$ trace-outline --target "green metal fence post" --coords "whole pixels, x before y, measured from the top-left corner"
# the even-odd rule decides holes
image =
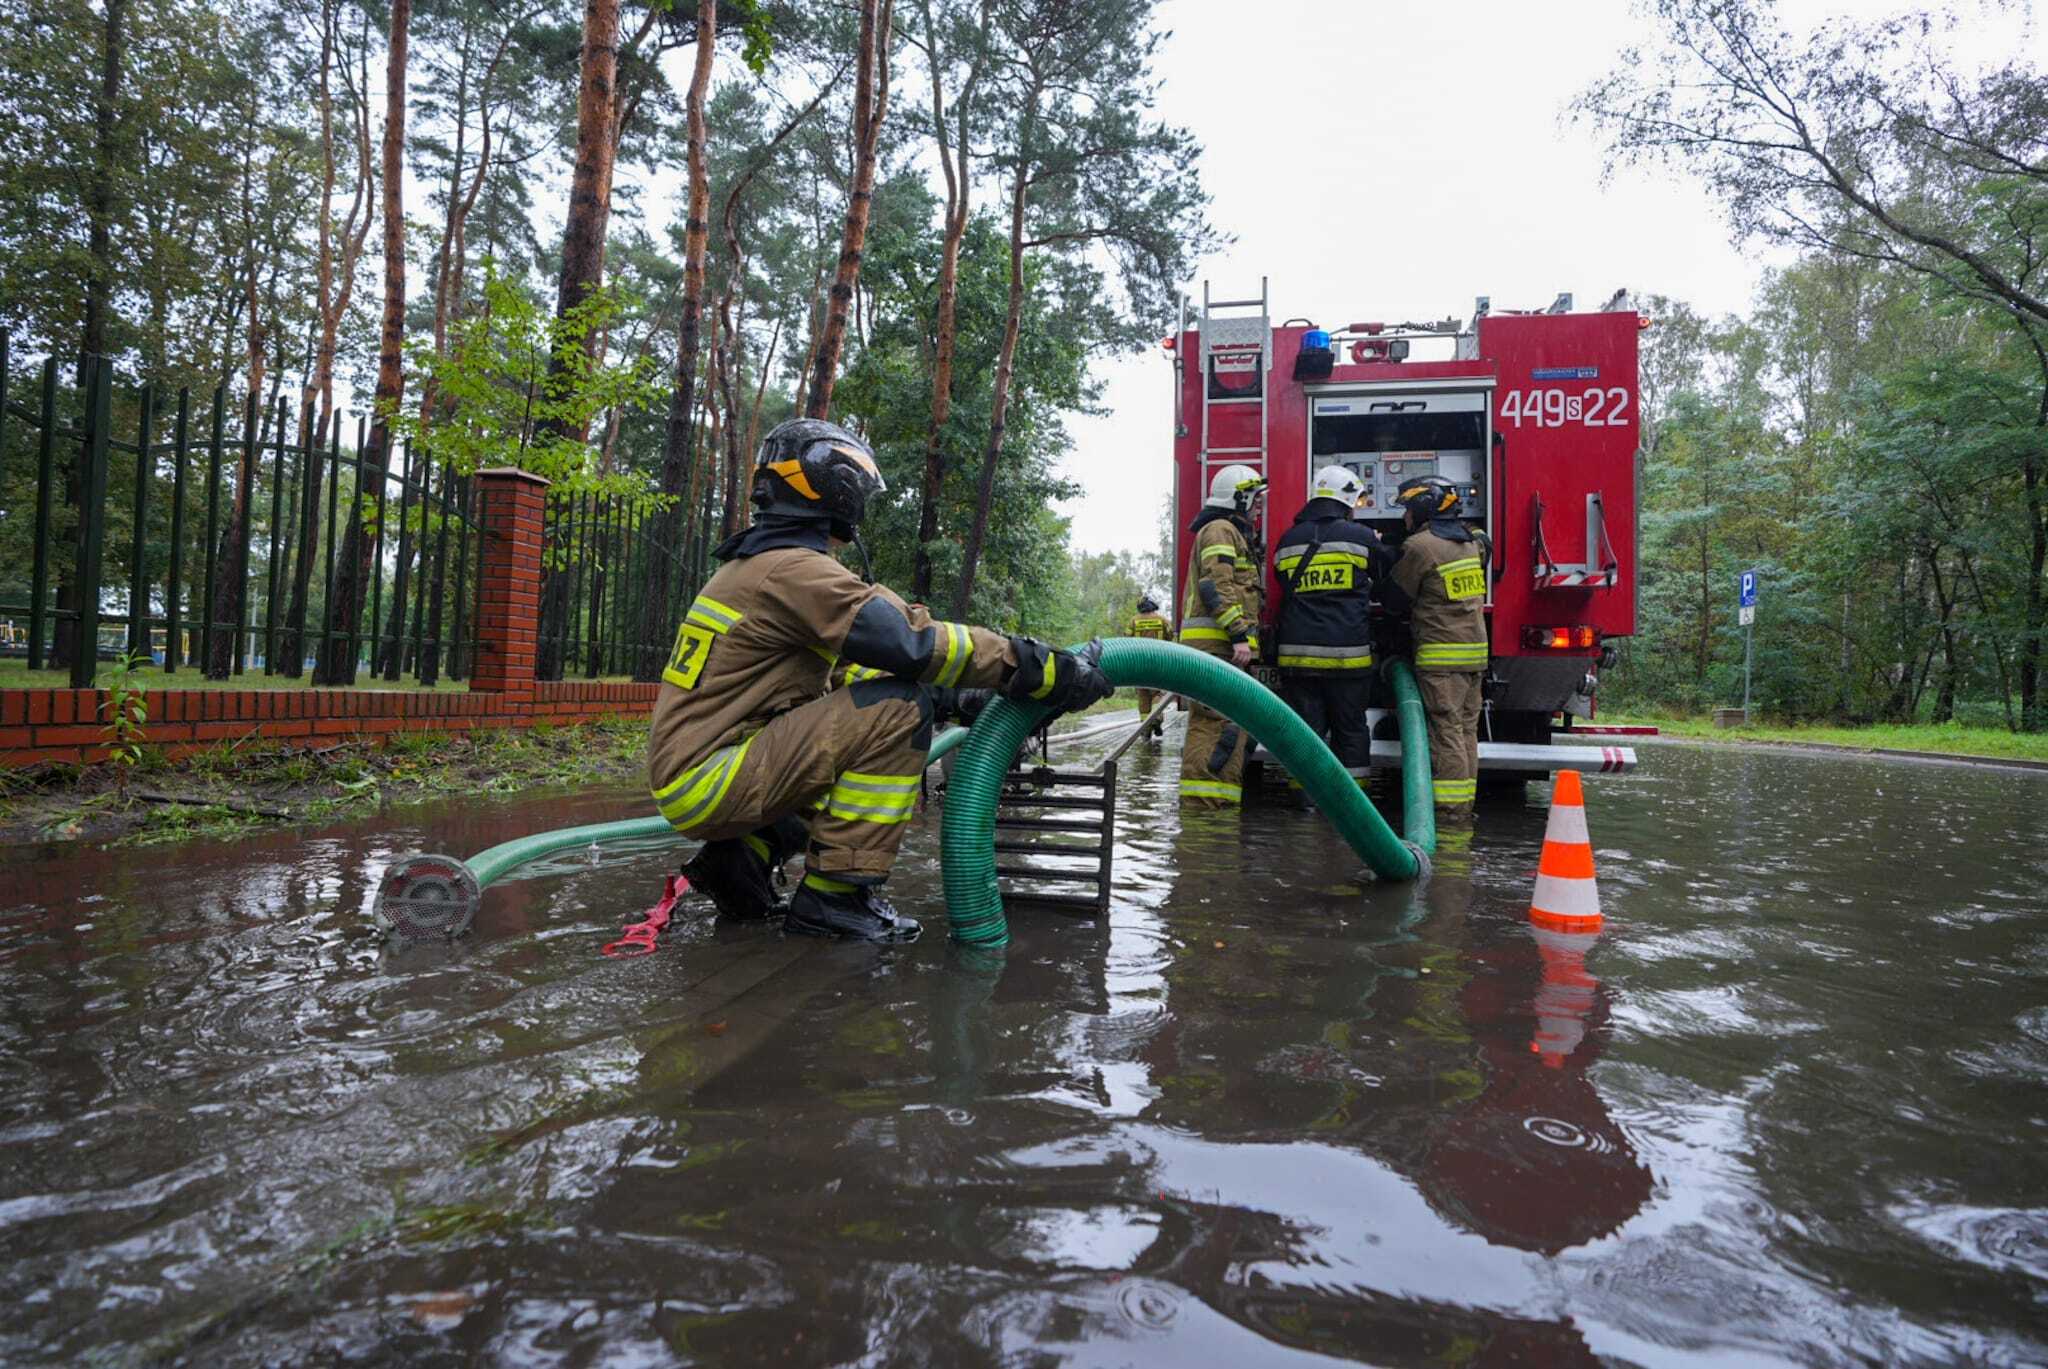
[[[205,538],[202,548],[203,585],[201,611],[200,668],[203,673],[209,671],[216,628],[214,607],[217,569],[219,559],[218,522],[221,466],[223,453],[225,408],[225,385],[217,386],[213,394],[208,445],[208,472]]]
[[[99,611],[111,420],[111,365],[102,357],[92,357],[87,360],[87,427],[81,442],[86,462],[86,476],[81,497],[77,581],[78,610],[76,647],[71,664],[72,688],[91,688],[97,671]]]
[[[183,662],[181,598],[187,461],[188,457],[189,387],[180,387],[173,428],[174,473],[170,535],[170,559],[166,585],[167,635],[165,673],[174,673]]]
[[[264,674],[276,674],[276,607],[286,459],[286,400],[279,394],[273,402],[275,435],[271,489],[271,507],[264,615]]]
[[[326,525],[324,542],[325,563],[321,636],[315,659],[324,661],[333,659],[333,598],[335,542],[337,518],[340,452],[339,431],[341,418],[330,409],[328,423],[330,446]]]
[[[154,384],[146,381],[141,389],[133,509],[127,643],[128,655],[148,654],[150,646],[148,631],[148,584],[144,566],[147,538],[147,494],[153,471],[152,449],[154,396]]]
[[[49,571],[48,556],[54,476],[54,448],[56,424],[57,360],[52,356],[44,362],[40,388],[36,499],[31,587],[28,670],[43,669]]]

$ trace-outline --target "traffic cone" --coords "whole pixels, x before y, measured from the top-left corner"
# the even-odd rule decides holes
[[[1589,931],[1600,927],[1602,916],[1586,820],[1581,777],[1576,770],[1560,770],[1557,774],[1529,917],[1536,925],[1564,931]]]

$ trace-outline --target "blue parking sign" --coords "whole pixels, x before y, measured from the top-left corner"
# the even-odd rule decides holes
[[[1746,608],[1756,606],[1758,593],[1758,575],[1755,570],[1741,572],[1739,606]]]

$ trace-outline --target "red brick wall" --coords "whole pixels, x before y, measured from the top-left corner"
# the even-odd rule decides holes
[[[542,683],[534,681],[541,563],[541,531],[546,482],[522,471],[495,470],[478,473],[482,536],[478,658],[468,694],[348,689],[148,689],[144,741],[176,756],[242,738],[310,747],[338,738],[379,736],[398,731],[463,731],[478,727],[576,723],[609,716],[640,716],[651,712],[656,684]],[[88,763],[104,759],[109,748],[106,690],[35,688],[0,690],[0,767],[47,762]]]

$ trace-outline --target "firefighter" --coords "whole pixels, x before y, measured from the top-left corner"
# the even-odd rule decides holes
[[[651,719],[649,778],[657,807],[677,830],[707,842],[684,871],[727,918],[763,918],[778,908],[770,874],[801,849],[806,871],[786,910],[785,931],[880,941],[911,941],[921,929],[880,894],[915,808],[935,721],[972,715],[991,688],[1061,710],[1084,706],[1114,692],[1091,659],[979,627],[939,621],[844,567],[832,553],[855,540],[867,502],[887,487],[866,443],[837,424],[805,419],[781,423],[761,443],[752,485],[756,522],[715,551],[722,564],[685,612]],[[828,676],[843,662],[851,681],[827,693]]]
[[[1279,537],[1273,565],[1281,599],[1274,627],[1283,697],[1332,749],[1361,786],[1369,779],[1370,727],[1367,715],[1373,662],[1371,639],[1371,594],[1382,543],[1374,531],[1352,517],[1366,490],[1358,475],[1341,465],[1331,465],[1316,472],[1310,496],[1292,527]]]
[[[1419,690],[1426,713],[1435,803],[1440,816],[1468,817],[1476,795],[1478,729],[1482,679],[1490,658],[1483,612],[1486,550],[1483,541],[1452,514],[1460,500],[1455,485],[1440,476],[1428,476],[1406,482],[1396,494],[1408,531],[1388,581],[1382,584],[1381,598],[1391,611],[1410,613]]]
[[[1151,640],[1165,640],[1169,625],[1167,620],[1158,613],[1159,605],[1148,592],[1139,596],[1136,615],[1128,623],[1127,635],[1137,638]],[[1141,720],[1149,716],[1158,700],[1158,692],[1140,688],[1137,692],[1138,708]],[[1155,738],[1163,736],[1164,716],[1153,720],[1147,734]]]
[[[1261,593],[1262,561],[1253,548],[1267,481],[1249,466],[1234,463],[1217,470],[1201,513],[1189,524],[1192,537],[1186,573],[1187,591],[1181,614],[1180,642],[1248,669],[1256,652]],[[1247,738],[1238,726],[1197,702],[1189,701],[1190,714],[1181,763],[1180,795],[1183,805],[1221,808],[1239,805]]]

